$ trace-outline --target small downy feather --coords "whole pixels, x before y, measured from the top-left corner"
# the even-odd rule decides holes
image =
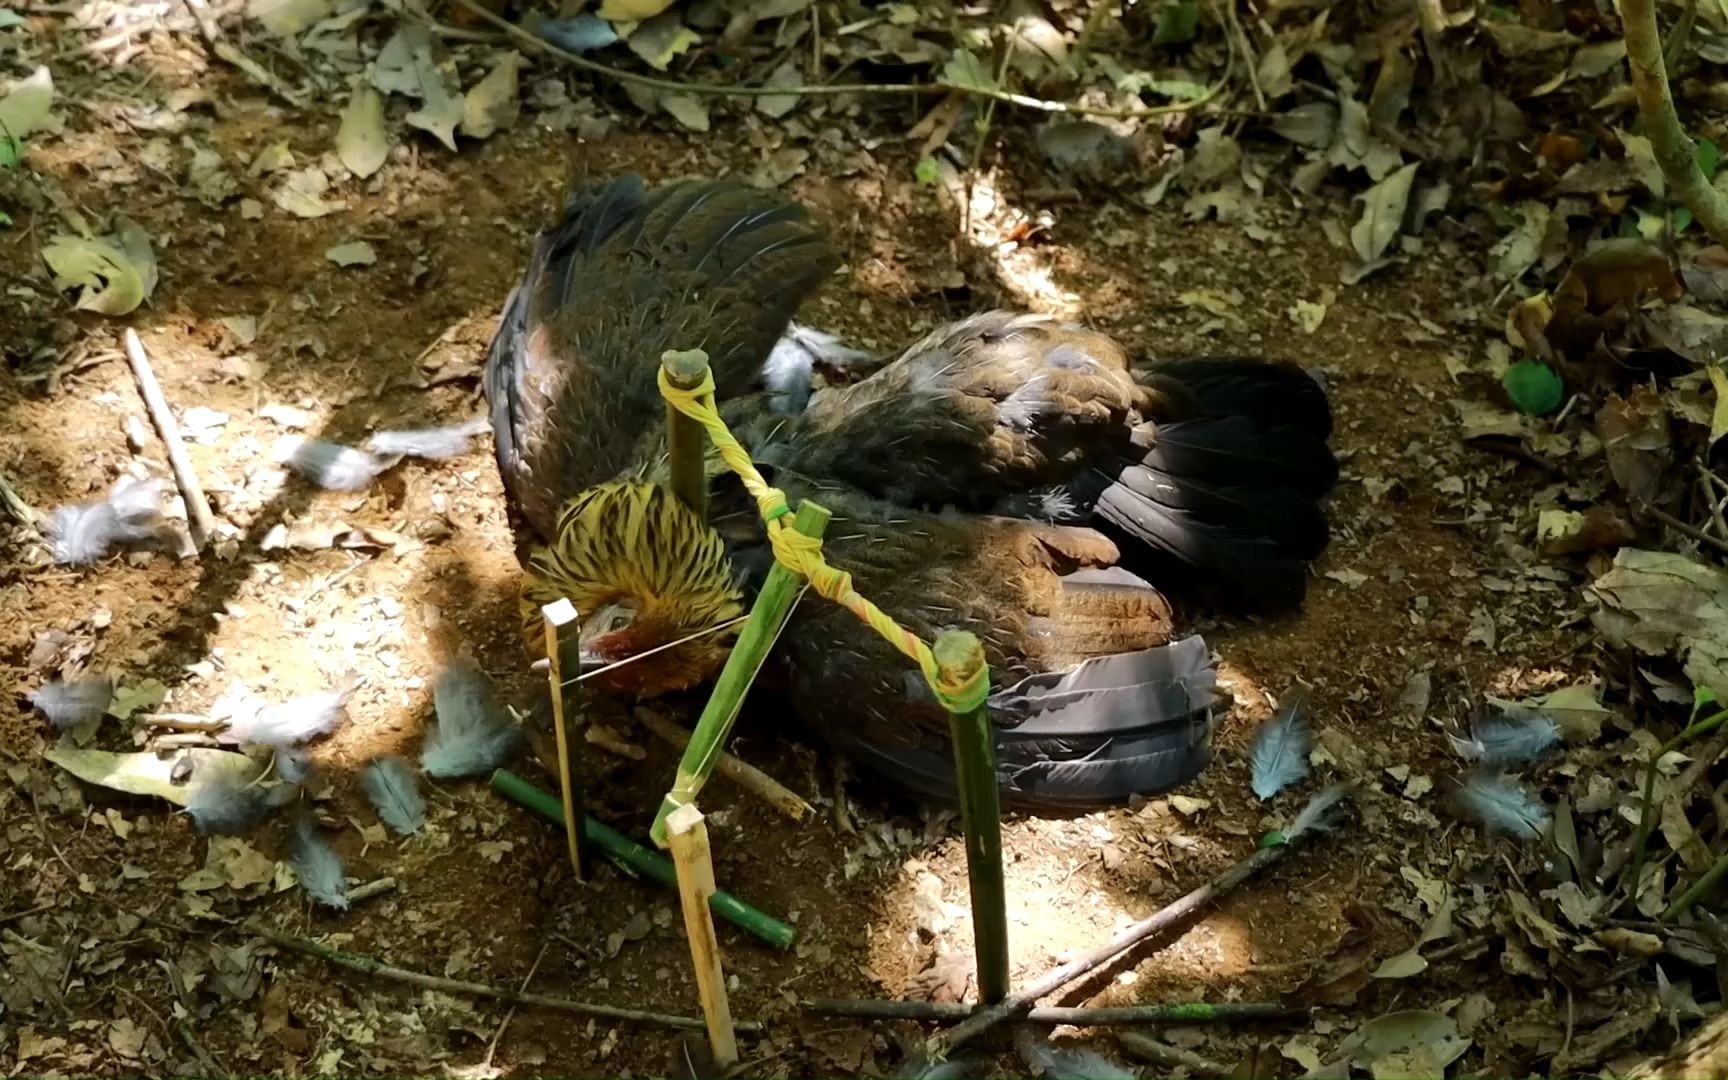
[[[1049,1040],[1031,1033],[1028,1028],[1023,1027],[1016,1032],[1014,1043],[1022,1059],[1035,1076],[1049,1080],[1136,1080],[1138,1072],[1113,1062],[1079,1040],[1069,1040],[1059,1047]]]
[[[43,714],[57,731],[64,732],[96,721],[103,715],[112,699],[113,684],[109,678],[98,676],[81,676],[68,681],[53,680],[29,694],[29,699],[36,709]]]
[[[1349,792],[1349,785],[1341,783],[1332,785],[1313,796],[1300,812],[1289,828],[1285,830],[1286,840],[1293,840],[1309,832],[1328,831],[1337,824],[1336,812]]]
[[[1541,800],[1527,792],[1517,780],[1492,770],[1480,770],[1470,774],[1463,780],[1454,796],[1455,805],[1461,814],[1491,830],[1525,840],[1539,839],[1549,824],[1549,812]]]
[[[422,755],[421,764],[428,775],[439,778],[462,777],[486,774],[505,763],[522,741],[521,728],[498,706],[491,678],[472,660],[465,657],[453,660],[439,675],[433,689],[437,726],[428,736]]]
[[[1308,693],[1300,688],[1290,694],[1278,713],[1262,725],[1256,734],[1251,751],[1252,791],[1261,800],[1269,799],[1288,786],[1306,777],[1310,771],[1309,753],[1313,744],[1313,736],[1308,717]]]
[[[318,486],[329,490],[356,491],[365,489],[372,481],[399,461],[399,457],[381,457],[363,450],[318,440],[304,440],[293,447],[286,457],[285,464],[294,471]]]
[[[299,697],[283,703],[266,706],[249,715],[236,716],[225,733],[226,737],[241,743],[255,743],[280,748],[293,747],[331,733],[344,721],[347,705],[357,687],[357,681],[350,679],[343,687],[327,692]]]
[[[425,804],[419,792],[415,775],[401,758],[388,755],[373,760],[362,774],[362,787],[383,821],[396,832],[404,835],[418,832],[425,824]]]
[[[159,479],[139,480],[126,475],[118,480],[103,500],[60,506],[49,515],[46,530],[52,541],[54,562],[64,565],[81,565],[101,560],[116,547],[163,546],[175,530],[164,514],[162,505],[167,483]]]
[[[1559,726],[1551,716],[1533,709],[1479,716],[1473,721],[1469,738],[1448,734],[1454,750],[1462,756],[1488,766],[1499,767],[1529,763],[1538,760],[1560,741]]]
[[[340,859],[332,847],[322,838],[310,817],[302,816],[296,821],[292,837],[291,856],[292,864],[302,888],[318,903],[337,910],[347,910],[349,906],[347,884]]]
[[[426,429],[375,432],[368,439],[366,447],[371,454],[385,458],[398,458],[409,456],[435,460],[443,460],[463,456],[469,452],[472,438],[489,427],[489,418],[483,417],[460,425]]]
[[[283,781],[292,784],[305,784],[311,777],[316,767],[310,753],[302,749],[275,747],[274,761],[277,774]]]
[[[266,818],[275,807],[266,789],[259,785],[235,781],[226,774],[219,774],[209,779],[195,782],[185,808],[202,835],[239,835],[249,832]]]

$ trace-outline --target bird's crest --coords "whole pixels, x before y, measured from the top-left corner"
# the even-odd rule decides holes
[[[540,606],[566,597],[580,613],[587,614],[619,600],[628,600],[638,607],[637,623],[671,635],[717,625],[742,613],[743,600],[720,536],[664,486],[634,482],[613,482],[590,488],[571,498],[559,513],[555,543],[532,551],[523,583],[521,612],[525,640],[542,641]]]

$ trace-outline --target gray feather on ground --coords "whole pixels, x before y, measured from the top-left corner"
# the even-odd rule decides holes
[[[1288,786],[1306,777],[1310,769],[1309,754],[1314,740],[1308,720],[1306,691],[1299,689],[1290,694],[1278,713],[1261,726],[1256,734],[1251,751],[1253,793],[1262,800],[1269,799]]]
[[[394,756],[381,756],[373,761],[362,774],[362,787],[383,821],[396,832],[405,835],[419,831],[425,824],[425,804],[419,792],[417,777],[401,758]]]
[[[113,685],[109,678],[98,676],[81,676],[67,681],[53,680],[27,695],[35,708],[43,714],[57,731],[64,732],[99,720],[112,700]]]
[[[1137,1072],[1117,1064],[1078,1040],[1070,1040],[1060,1046],[1023,1028],[1016,1032],[1014,1043],[1022,1059],[1034,1075],[1045,1080],[1136,1080]]]
[[[293,747],[333,732],[344,720],[348,703],[358,685],[351,680],[346,686],[331,691],[299,697],[283,703],[265,706],[254,713],[235,716],[225,733],[226,737],[240,743],[254,743],[280,748]]]
[[[1514,779],[1490,769],[1473,772],[1462,782],[1453,799],[1454,804],[1462,815],[1491,830],[1525,840],[1541,838],[1549,823],[1549,813],[1544,803],[1532,795]]]
[[[485,775],[505,763],[520,744],[522,737],[520,726],[500,708],[491,679],[472,659],[463,657],[450,661],[434,683],[436,726],[427,738],[421,761],[426,774],[437,778]]]
[[[117,481],[103,500],[59,506],[51,513],[45,529],[51,539],[54,561],[63,565],[82,565],[102,559],[117,547],[160,547],[170,542],[176,528],[165,516],[163,504],[167,483],[159,479],[140,480],[127,476]]]
[[[249,782],[237,781],[229,774],[219,773],[206,780],[195,782],[185,808],[202,835],[239,835],[249,832],[266,818],[274,808],[264,788]]]
[[[1468,738],[1449,734],[1454,750],[1462,756],[1476,760],[1486,766],[1507,766],[1532,762],[1542,757],[1560,741],[1560,729],[1552,717],[1538,710],[1519,710],[1475,717]]]
[[[316,826],[309,817],[303,816],[296,821],[292,837],[291,860],[301,886],[316,902],[337,910],[349,909],[348,892],[345,875],[339,856],[318,832]]]
[[[285,460],[288,467],[318,486],[329,490],[352,491],[362,490],[399,461],[399,457],[383,458],[363,450],[317,440],[305,440],[297,445]]]
[[[301,749],[277,747],[275,751],[274,760],[278,776],[287,783],[296,784],[305,784],[312,776],[315,766],[310,753]]]

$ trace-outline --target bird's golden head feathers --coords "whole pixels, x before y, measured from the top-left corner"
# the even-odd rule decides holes
[[[562,598],[569,599],[582,619],[581,641],[587,657],[610,664],[721,624],[743,613],[743,598],[719,535],[663,485],[635,482],[613,482],[588,489],[570,499],[559,513],[555,542],[532,550],[522,581],[521,614],[524,639],[536,654],[545,648],[540,607]],[[648,696],[691,687],[713,676],[725,660],[734,632],[707,635],[595,677],[614,692]]]

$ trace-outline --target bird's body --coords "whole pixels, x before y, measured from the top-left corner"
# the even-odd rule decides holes
[[[1207,763],[1213,671],[1199,639],[1177,640],[1169,602],[1135,571],[1172,560],[1274,608],[1300,601],[1307,563],[1326,543],[1326,523],[1317,503],[1335,477],[1327,402],[1320,386],[1294,367],[1205,359],[1134,372],[1124,350],[1109,337],[1042,317],[990,312],[937,330],[861,383],[817,392],[803,411],[787,416],[748,396],[794,310],[786,290],[723,321],[673,323],[631,341],[622,332],[565,339],[560,305],[646,305],[660,312],[704,286],[675,264],[662,283],[636,252],[566,245],[564,259],[592,264],[579,273],[565,268],[543,239],[527,278],[593,282],[541,309],[512,306],[494,344],[488,377],[507,488],[538,543],[525,575],[525,610],[563,595],[608,622],[583,635],[599,658],[619,660],[732,618],[770,558],[753,501],[717,477],[711,528],[656,484],[655,365],[662,348],[707,348],[729,422],[791,503],[811,497],[832,511],[824,555],[890,615],[927,640],[949,626],[977,633],[991,663],[1000,778],[1008,805],[1087,806],[1172,788]],[[954,790],[945,716],[914,667],[844,609],[808,596],[782,636],[773,662],[800,713],[840,749],[918,793],[941,798]],[[682,688],[712,676],[726,651],[714,635],[617,668],[613,688],[640,695]],[[794,224],[803,291],[829,256],[799,214],[767,204],[731,213]],[[738,224],[722,214],[663,230],[655,251],[703,250]],[[605,408],[546,393],[522,406],[521,387],[609,387]],[[593,236],[592,207],[615,205],[603,188],[552,233]],[[612,258],[638,261],[631,289],[604,286]],[[596,411],[638,418],[628,425],[595,423]],[[555,447],[531,462],[520,447]]]

